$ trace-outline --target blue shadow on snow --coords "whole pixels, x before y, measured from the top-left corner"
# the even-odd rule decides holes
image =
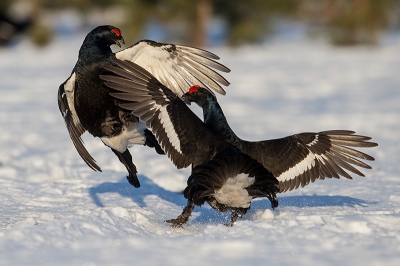
[[[129,184],[126,178],[121,179],[121,181],[116,183],[109,182],[105,182],[98,185],[89,189],[89,193],[93,201],[97,206],[101,207],[105,207],[98,196],[98,194],[107,193],[119,193],[122,197],[131,198],[135,202],[141,207],[145,207],[144,197],[150,195],[156,195],[168,201],[181,206],[186,206],[187,200],[184,198],[183,193],[172,192],[164,189],[160,187],[153,182],[145,176],[141,175],[137,175],[141,184],[141,188],[136,188]]]
[[[124,177],[121,181],[116,183],[106,182],[89,189],[89,193],[96,205],[103,208],[104,206],[97,194],[105,193],[118,193],[123,197],[130,198],[141,207],[145,207],[144,197],[150,195],[155,195],[179,206],[186,206],[187,201],[184,197],[182,193],[171,192],[160,187],[145,176],[139,175],[138,177],[141,183],[141,188],[135,188],[129,184]],[[278,208],[283,207],[295,207],[299,208],[312,207],[346,206],[350,207],[361,206],[365,206],[369,204],[375,204],[375,202],[371,202],[351,197],[345,196],[309,195],[311,196],[283,196],[278,194],[279,205]],[[214,210],[207,204],[201,207],[196,206],[193,213],[195,217],[190,218],[189,223],[212,224],[216,224],[227,223],[230,218],[230,212],[224,213],[220,213]],[[269,200],[263,199],[254,201],[253,200],[249,214],[259,209],[264,210],[271,207]]]
[[[290,206],[295,207],[315,207],[338,206],[348,206],[353,207],[359,205],[365,205],[370,204],[373,202],[368,202],[364,200],[346,196],[329,196],[325,195],[295,196],[281,196],[280,198],[278,194],[279,206],[282,207]]]

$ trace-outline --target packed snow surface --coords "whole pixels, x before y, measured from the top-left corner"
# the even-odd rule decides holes
[[[221,62],[233,70],[224,76],[232,83],[226,90],[227,96],[217,96],[232,128],[242,138],[252,140],[277,138],[301,132],[313,132],[335,129],[349,129],[371,137],[380,146],[361,150],[375,157],[376,161],[370,163],[372,170],[361,169],[366,177],[353,176],[353,180],[319,180],[303,188],[278,195],[279,207],[272,211],[268,199],[254,201],[249,212],[231,228],[222,224],[229,222],[230,213],[219,213],[208,206],[196,207],[192,218],[184,228],[172,228],[164,221],[178,216],[186,202],[182,194],[190,169],[177,170],[167,157],[158,155],[153,149],[139,145],[131,148],[134,163],[138,168],[141,187],[137,189],[129,185],[126,179],[126,170],[113,153],[98,140],[85,133],[83,137],[87,148],[104,172],[93,172],[80,158],[70,139],[57,105],[58,86],[68,78],[75,63],[84,35],[59,37],[50,47],[39,49],[24,41],[12,47],[0,50],[0,129],[0,265],[237,265],[400,265],[400,174],[396,167],[400,161],[400,37],[386,35],[379,46],[373,47],[336,48],[320,42],[294,36],[273,39],[260,46],[247,46],[235,49],[220,47],[208,49],[221,56]],[[193,111],[201,115],[199,108],[192,104]]]

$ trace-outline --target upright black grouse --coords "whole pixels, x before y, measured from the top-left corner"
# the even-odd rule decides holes
[[[274,176],[259,163],[247,155],[212,132],[188,107],[180,98],[148,72],[139,66],[127,61],[124,62],[116,59],[115,63],[120,67],[110,66],[104,66],[107,70],[114,73],[113,75],[101,75],[102,80],[106,80],[105,85],[119,92],[109,93],[115,98],[125,102],[119,105],[125,109],[130,110],[151,128],[158,142],[171,160],[179,169],[193,164],[192,173],[188,180],[188,185],[184,192],[185,197],[189,200],[180,217],[168,221],[174,226],[181,226],[187,222],[195,205],[202,205],[206,201],[215,209],[219,211],[228,211],[232,209],[231,222],[227,225],[231,225],[249,209],[252,199],[259,197],[265,197],[270,200],[273,208],[278,206],[276,195],[278,191],[278,182]]]
[[[267,169],[278,179],[279,183],[280,192],[296,189],[300,186],[303,187],[313,182],[317,179],[329,178],[342,176],[351,179],[352,178],[344,169],[361,176],[365,176],[350,164],[365,168],[371,169],[370,166],[351,156],[353,156],[367,160],[374,160],[374,158],[366,154],[348,147],[374,147],[379,144],[372,142],[367,142],[372,138],[364,136],[354,135],[355,132],[344,130],[334,130],[315,133],[301,133],[278,139],[259,141],[252,142],[240,139],[232,130],[228,124],[225,116],[215,97],[207,89],[194,86],[184,95],[186,99],[199,105],[203,110],[204,122],[214,133],[239,149],[243,152],[259,162]]]
[[[219,58],[212,53],[199,49],[179,45],[165,44],[144,40],[114,54],[109,46],[115,44],[119,46],[124,42],[121,32],[118,28],[106,25],[97,27],[87,35],[79,51],[78,61],[73,69],[70,77],[59,87],[58,96],[58,103],[72,141],[81,157],[92,170],[102,171],[84,146],[81,135],[87,131],[95,137],[100,137],[104,144],[111,148],[128,170],[127,180],[135,187],[141,186],[136,175],[137,171],[128,148],[135,144],[140,144],[155,147],[158,153],[163,153],[152,133],[146,128],[145,124],[129,111],[118,107],[121,101],[110,96],[110,89],[104,85],[98,75],[110,73],[102,67],[113,63],[111,59],[116,57],[124,60],[128,60],[143,67],[156,76],[161,82],[170,87],[173,92],[179,96],[186,92],[189,83],[201,83],[222,94],[226,93],[217,82],[227,86],[229,83],[213,69],[225,72],[230,72],[228,68],[214,61]]]

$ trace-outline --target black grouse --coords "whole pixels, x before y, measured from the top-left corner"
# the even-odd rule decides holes
[[[125,102],[119,105],[126,110],[130,110],[151,128],[158,142],[167,155],[178,168],[186,167],[192,164],[192,173],[188,180],[188,184],[183,195],[189,200],[181,215],[176,218],[166,221],[175,226],[181,226],[187,222],[195,205],[202,205],[206,201],[215,209],[222,212],[232,210],[230,226],[249,209],[252,199],[260,197],[265,197],[269,199],[273,208],[278,206],[278,201],[276,197],[278,191],[278,182],[274,176],[259,163],[229,143],[223,140],[199,119],[178,96],[160,82],[148,72],[139,66],[127,61],[113,60],[120,67],[110,66],[103,67],[114,74],[99,76],[105,81],[105,85],[119,92],[111,92],[110,95]]]
[[[128,148],[135,144],[140,144],[154,147],[158,153],[163,153],[152,133],[146,128],[145,124],[129,111],[118,106],[121,101],[110,96],[111,89],[103,85],[99,75],[110,73],[102,67],[113,63],[112,58],[116,57],[133,62],[143,67],[156,76],[161,82],[170,87],[173,92],[179,96],[186,92],[189,83],[201,83],[222,94],[226,93],[217,82],[227,86],[229,83],[213,69],[225,72],[230,72],[228,68],[214,61],[219,59],[216,55],[201,49],[170,44],[164,44],[146,40],[140,41],[127,48],[116,53],[112,52],[110,46],[115,44],[121,47],[124,40],[120,30],[113,26],[105,25],[93,29],[86,37],[79,51],[78,60],[69,78],[59,87],[58,96],[58,104],[70,136],[80,156],[92,170],[102,171],[84,146],[81,136],[87,131],[95,137],[99,137],[106,146],[110,147],[127,169],[129,174],[127,178],[130,184],[136,187],[141,186],[136,175],[137,171]]]
[[[374,147],[379,144],[372,142],[367,142],[372,138],[364,136],[354,135],[355,132],[346,130],[333,130],[314,133],[301,133],[278,139],[259,141],[248,141],[240,139],[231,129],[221,108],[214,95],[210,93],[207,89],[194,86],[184,95],[190,102],[196,102],[203,110],[204,122],[212,130],[214,134],[219,136],[245,153],[260,163],[274,175],[278,179],[279,183],[280,192],[284,192],[308,185],[317,179],[345,177],[351,179],[352,178],[344,169],[361,176],[364,176],[361,172],[350,164],[371,170],[370,166],[353,157],[374,161],[373,157],[349,147]]]
[[[204,121],[208,129],[213,132],[214,137],[224,140],[232,145],[230,150],[240,151],[240,156],[253,158],[262,165],[276,177],[279,182],[280,192],[294,189],[319,179],[343,176],[351,179],[351,177],[344,169],[359,175],[364,175],[351,164],[369,169],[372,167],[353,157],[374,161],[373,157],[348,147],[373,147],[378,145],[369,141],[369,137],[354,135],[353,131],[335,130],[316,133],[302,133],[280,139],[254,142],[245,141],[238,138],[230,128],[222,111],[214,95],[206,89],[198,86],[192,86],[188,92],[182,96],[186,100],[195,102],[203,108]],[[187,112],[198,118],[188,111],[183,111],[176,115],[177,107],[171,107],[170,97],[166,96],[168,92],[167,88],[160,89],[160,85],[153,85],[158,82],[148,73],[125,62],[117,62],[123,69],[112,67],[106,68],[121,77],[101,77],[107,80],[106,84],[119,92],[110,95],[127,102],[120,106],[133,111],[136,115],[140,116],[155,133],[157,139],[169,156],[178,167],[186,167],[174,161],[180,157],[173,154],[177,150],[168,145],[176,147],[188,147],[186,135],[180,135],[186,128],[180,126],[180,122]],[[196,195],[214,195],[212,199],[207,200],[211,206],[221,211],[230,207],[230,203],[216,196],[222,194],[230,197],[234,194],[227,190],[225,185],[235,180],[227,179],[229,170],[235,163],[224,166],[220,159],[217,155],[213,161],[195,166],[188,180],[188,186],[185,190],[185,197],[189,199],[188,204],[181,215],[177,219],[169,220],[175,225],[180,225],[186,222],[194,206],[193,203],[202,204],[196,201]],[[243,182],[239,182],[253,198],[255,194]],[[202,141],[202,136],[195,132],[195,141]],[[241,213],[237,209],[232,216],[231,224],[235,220],[234,216]],[[221,173],[225,178],[218,177],[217,171]],[[252,188],[261,187],[254,184]],[[186,116],[185,120],[193,119]],[[185,153],[191,155],[193,151]],[[241,178],[235,176],[236,181]]]

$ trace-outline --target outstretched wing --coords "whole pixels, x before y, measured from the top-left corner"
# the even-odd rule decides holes
[[[178,168],[186,167],[193,163],[196,165],[210,160],[215,154],[215,150],[218,146],[217,141],[211,132],[204,124],[187,106],[179,97],[161,83],[153,76],[148,72],[136,64],[131,62],[114,59],[114,62],[120,67],[110,66],[103,67],[115,75],[102,75],[99,77],[106,81],[105,85],[117,91],[109,94],[112,96],[125,102],[119,105],[125,109],[130,110],[151,128],[159,144],[168,156]]]
[[[73,73],[69,79],[60,85],[58,92],[58,101],[59,109],[63,117],[68,131],[71,139],[76,149],[81,157],[90,168],[96,171],[101,171],[100,167],[98,166],[93,158],[86,149],[80,136],[86,131],[81,124],[74,108],[73,101],[74,103],[74,93],[75,73]]]
[[[372,169],[369,165],[355,158],[373,161],[373,157],[349,147],[372,147],[377,146],[377,143],[369,142],[370,137],[355,135],[353,131],[339,130],[333,130],[316,133],[301,133],[279,139],[256,142],[246,142],[243,146],[243,152],[248,154],[261,163],[276,176],[280,184],[280,191],[282,192],[302,187],[317,179],[346,177],[352,180],[352,177],[345,170],[361,176],[365,176],[352,165],[368,169]]]
[[[220,58],[212,53],[201,49],[185,46],[159,43],[154,41],[146,40],[142,40],[125,49],[118,52],[115,55],[118,59],[131,61],[139,65],[149,72],[164,85],[179,96],[186,92],[190,85],[201,84],[205,87],[213,90],[225,96],[225,92],[220,84],[227,86],[230,83],[215,70],[230,73],[230,69],[215,61]]]

